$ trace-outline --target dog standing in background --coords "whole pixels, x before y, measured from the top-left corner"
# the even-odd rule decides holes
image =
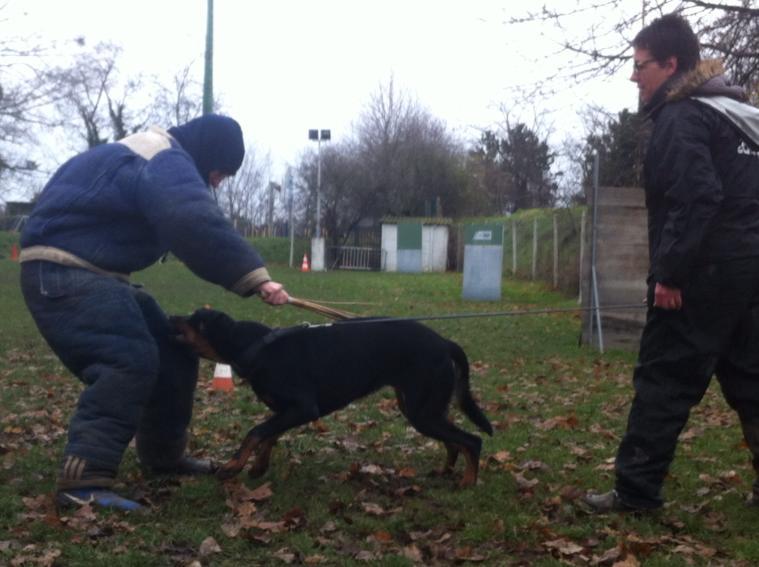
[[[444,472],[452,472],[459,453],[464,453],[466,467],[460,486],[464,487],[477,483],[482,439],[459,428],[448,419],[448,407],[454,396],[463,413],[482,431],[492,436],[492,426],[473,398],[469,386],[469,367],[467,357],[459,345],[442,337],[418,322],[369,319],[353,319],[328,325],[274,329],[253,321],[236,321],[220,311],[201,309],[189,317],[173,317],[172,322],[181,340],[189,345],[202,357],[231,365],[239,376],[247,381],[260,398],[275,414],[250,430],[233,458],[218,470],[217,475],[222,481],[240,473],[253,452],[257,455],[249,474],[254,477],[262,475],[267,470],[271,451],[279,436],[288,430],[325,416],[385,386],[394,387],[400,409],[415,429],[424,435],[443,442],[447,451]]]

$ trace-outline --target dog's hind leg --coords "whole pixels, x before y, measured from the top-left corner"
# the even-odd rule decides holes
[[[276,439],[283,433],[288,430],[313,420],[319,417],[318,410],[315,406],[310,412],[298,407],[292,406],[282,412],[277,413],[262,423],[251,429],[246,436],[238,450],[228,462],[219,468],[216,475],[222,481],[233,477],[242,470],[253,452],[261,445]],[[268,452],[272,451],[270,446]],[[268,456],[266,462],[268,463]]]
[[[445,464],[440,472],[443,475],[447,475],[452,473],[453,471],[460,452],[460,448],[456,444],[445,442],[445,446],[447,452]]]
[[[440,441],[445,444],[447,452],[446,468],[452,469],[459,452],[463,452],[466,459],[467,465],[464,475],[459,484],[462,488],[476,484],[479,470],[479,457],[481,450],[482,441],[479,437],[462,430],[442,416],[436,416],[432,419],[428,416],[416,416],[410,419],[413,426],[422,434]]]
[[[460,452],[459,446],[453,443],[445,442],[447,454],[446,460],[444,466],[436,473],[442,476],[446,476],[452,473]],[[399,408],[402,414],[408,419],[409,417],[407,410],[404,394],[400,388],[395,388],[395,391]]]
[[[459,485],[462,488],[475,485],[477,481],[479,469],[479,457],[481,449],[481,440],[476,437],[477,441],[476,448],[470,447],[462,447],[467,462],[467,466]]]
[[[256,458],[248,472],[249,478],[258,478],[264,475],[269,466],[271,452],[278,439],[273,437],[261,441],[257,451]]]

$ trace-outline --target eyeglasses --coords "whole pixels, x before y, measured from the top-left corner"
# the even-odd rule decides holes
[[[657,61],[653,57],[639,62],[633,60],[633,73],[636,74],[640,73],[644,69],[651,63]]]

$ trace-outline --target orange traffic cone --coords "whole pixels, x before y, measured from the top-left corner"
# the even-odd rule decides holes
[[[308,257],[306,253],[304,253],[304,254],[301,267],[301,271],[304,272],[309,272],[310,270]]]
[[[11,247],[10,258],[13,261],[18,261],[19,254],[18,249],[17,243],[13,243]]]
[[[218,363],[215,366],[212,387],[215,390],[230,392],[234,390],[234,383],[232,379],[232,370],[230,365]]]

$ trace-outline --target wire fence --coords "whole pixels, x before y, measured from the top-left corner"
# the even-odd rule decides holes
[[[523,215],[502,219],[497,222],[503,225],[503,275],[524,280],[541,281],[556,289],[568,294],[580,293],[580,268],[582,257],[585,252],[584,245],[587,222],[584,207],[557,209],[536,209],[528,211]],[[449,255],[449,266],[458,271],[462,271],[464,254],[463,235],[465,223],[455,225],[452,231],[451,248]]]

